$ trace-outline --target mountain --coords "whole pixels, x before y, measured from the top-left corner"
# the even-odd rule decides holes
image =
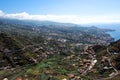
[[[4,19],[0,19],[0,72],[0,79],[2,80],[7,78],[9,80],[27,79],[30,80],[74,80],[72,79],[78,80],[82,79],[89,80],[94,80],[98,79],[109,78],[109,75],[113,73],[114,71],[113,67],[111,67],[111,63],[115,68],[115,69],[119,70],[119,64],[118,60],[119,60],[118,56],[117,56],[119,52],[119,41],[115,42],[113,38],[106,32],[111,31],[113,30],[109,29],[103,29],[95,27],[96,26],[86,27],[74,24],[61,23],[45,21],[31,21]],[[110,58],[110,63],[109,61]],[[112,78],[114,77],[113,75]]]
[[[51,25],[58,26],[67,26],[65,27],[78,26],[76,24],[68,23],[62,23],[49,21],[45,21],[31,20],[24,20],[12,19],[4,18],[0,18],[0,21],[3,21],[7,23],[18,24],[24,25],[37,26],[47,26]]]
[[[44,21],[30,21],[18,20],[6,19],[2,19],[0,20],[1,24],[1,31],[6,31],[11,33],[15,35],[17,34],[22,35],[20,34],[24,35],[25,34],[30,35],[29,37],[36,35],[41,35],[45,37],[46,35],[52,37],[58,37],[56,36],[63,38],[68,38],[68,40],[69,40],[73,39],[71,40],[79,42],[78,41],[78,40],[82,42],[97,43],[95,44],[99,43],[104,44],[108,42],[108,43],[113,41],[113,38],[108,34],[105,32],[111,31],[113,30],[107,29],[101,29],[93,26],[91,27],[86,27],[78,25],[73,24],[61,23],[54,22]],[[71,37],[69,36],[74,35]],[[55,34],[57,35],[52,35]],[[13,30],[15,31],[12,31]],[[80,35],[77,35],[78,34]]]

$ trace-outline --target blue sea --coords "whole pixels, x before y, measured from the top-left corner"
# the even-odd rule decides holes
[[[120,39],[120,30],[118,30],[111,32],[106,32],[111,35],[115,40],[116,41]]]

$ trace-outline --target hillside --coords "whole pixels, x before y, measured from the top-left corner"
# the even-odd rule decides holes
[[[0,33],[0,65],[1,69],[0,67],[1,70],[5,68],[10,68],[18,66],[21,66],[26,64],[29,63],[23,54],[25,52],[20,48],[22,48],[20,44],[16,41],[16,39],[12,37],[5,33]]]
[[[115,71],[111,65],[112,63],[112,66],[114,62],[114,65],[115,69],[119,70],[119,64],[117,60],[119,60],[117,54],[114,53],[119,53],[119,41],[115,42],[113,42],[114,40],[110,35],[105,32],[110,31],[112,30],[108,29],[101,29],[94,26],[90,27],[83,27],[78,25],[72,24],[68,24],[52,22],[46,22],[22,21],[16,20],[0,19],[0,71],[0,78],[1,80],[7,78],[9,79],[7,80],[18,80],[22,78],[24,79],[33,80],[78,80],[82,79],[89,80],[94,80],[104,78],[108,78],[111,73]],[[110,59],[110,63],[108,59],[108,57]],[[112,57],[111,55],[112,52]]]
[[[23,78],[25,79],[25,78],[29,80],[31,79],[34,80],[40,80],[38,79],[45,80],[50,80],[48,79],[57,80],[67,79],[70,80],[74,79],[81,80],[79,79],[94,80],[98,80],[96,79],[105,80],[119,79],[119,73],[116,74],[116,72],[114,69],[114,68],[119,72],[119,56],[119,52],[117,52],[118,54],[114,54],[115,51],[116,52],[116,48],[119,48],[118,44],[119,46],[120,41],[119,41],[112,43],[108,46],[99,45],[89,46],[87,47],[86,45],[84,48],[81,52],[77,54],[73,53],[66,55],[65,54],[55,55],[55,54],[50,56],[50,54],[47,58],[41,59],[43,60],[39,63],[28,65],[27,65],[23,67],[17,67],[14,69],[7,69],[7,74],[2,71],[1,76],[2,77],[3,75],[4,79],[6,77],[11,80],[12,78],[12,80],[16,79],[15,80]],[[94,66],[90,68],[92,59],[94,60],[92,61],[98,60],[96,61],[98,62],[94,63]],[[111,54],[110,55],[107,51],[108,48]],[[115,68],[111,67],[111,63],[113,67]],[[11,71],[15,71],[13,72],[11,74]],[[115,48],[110,48],[113,47]],[[109,61],[110,58],[110,63]],[[37,59],[36,57],[35,59]],[[114,49],[114,52],[113,51]]]

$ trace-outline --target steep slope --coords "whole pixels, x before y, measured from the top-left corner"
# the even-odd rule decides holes
[[[7,68],[8,66],[8,68],[13,67],[20,66],[28,63],[27,59],[24,57],[23,53],[24,53],[21,48],[22,48],[19,44],[15,39],[16,38],[14,38],[9,35],[5,33],[0,33],[0,65],[1,69],[5,67]]]
[[[120,40],[119,40],[115,42],[114,42],[107,46],[103,46],[99,45],[93,46],[93,50],[95,51],[96,55],[95,55],[98,62],[97,63],[95,67],[96,71],[95,73],[91,73],[92,75],[96,75],[97,77],[94,79],[98,79],[98,78],[102,80],[119,80],[119,78],[120,72],[119,74],[120,66]]]

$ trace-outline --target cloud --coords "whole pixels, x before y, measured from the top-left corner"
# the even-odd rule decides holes
[[[87,16],[73,15],[30,15],[29,13],[25,12],[19,13],[15,13],[11,14],[5,13],[4,12],[0,10],[0,17],[7,18],[15,19],[24,20],[45,20],[58,22],[71,23],[81,24],[92,23],[107,23],[120,22],[120,16],[107,16],[109,15],[105,16]]]
[[[28,13],[24,12],[20,13],[11,14],[7,14],[3,17],[9,18],[18,19],[29,19],[30,15]]]
[[[0,11],[0,16],[3,16],[4,14],[4,13],[1,9]]]

